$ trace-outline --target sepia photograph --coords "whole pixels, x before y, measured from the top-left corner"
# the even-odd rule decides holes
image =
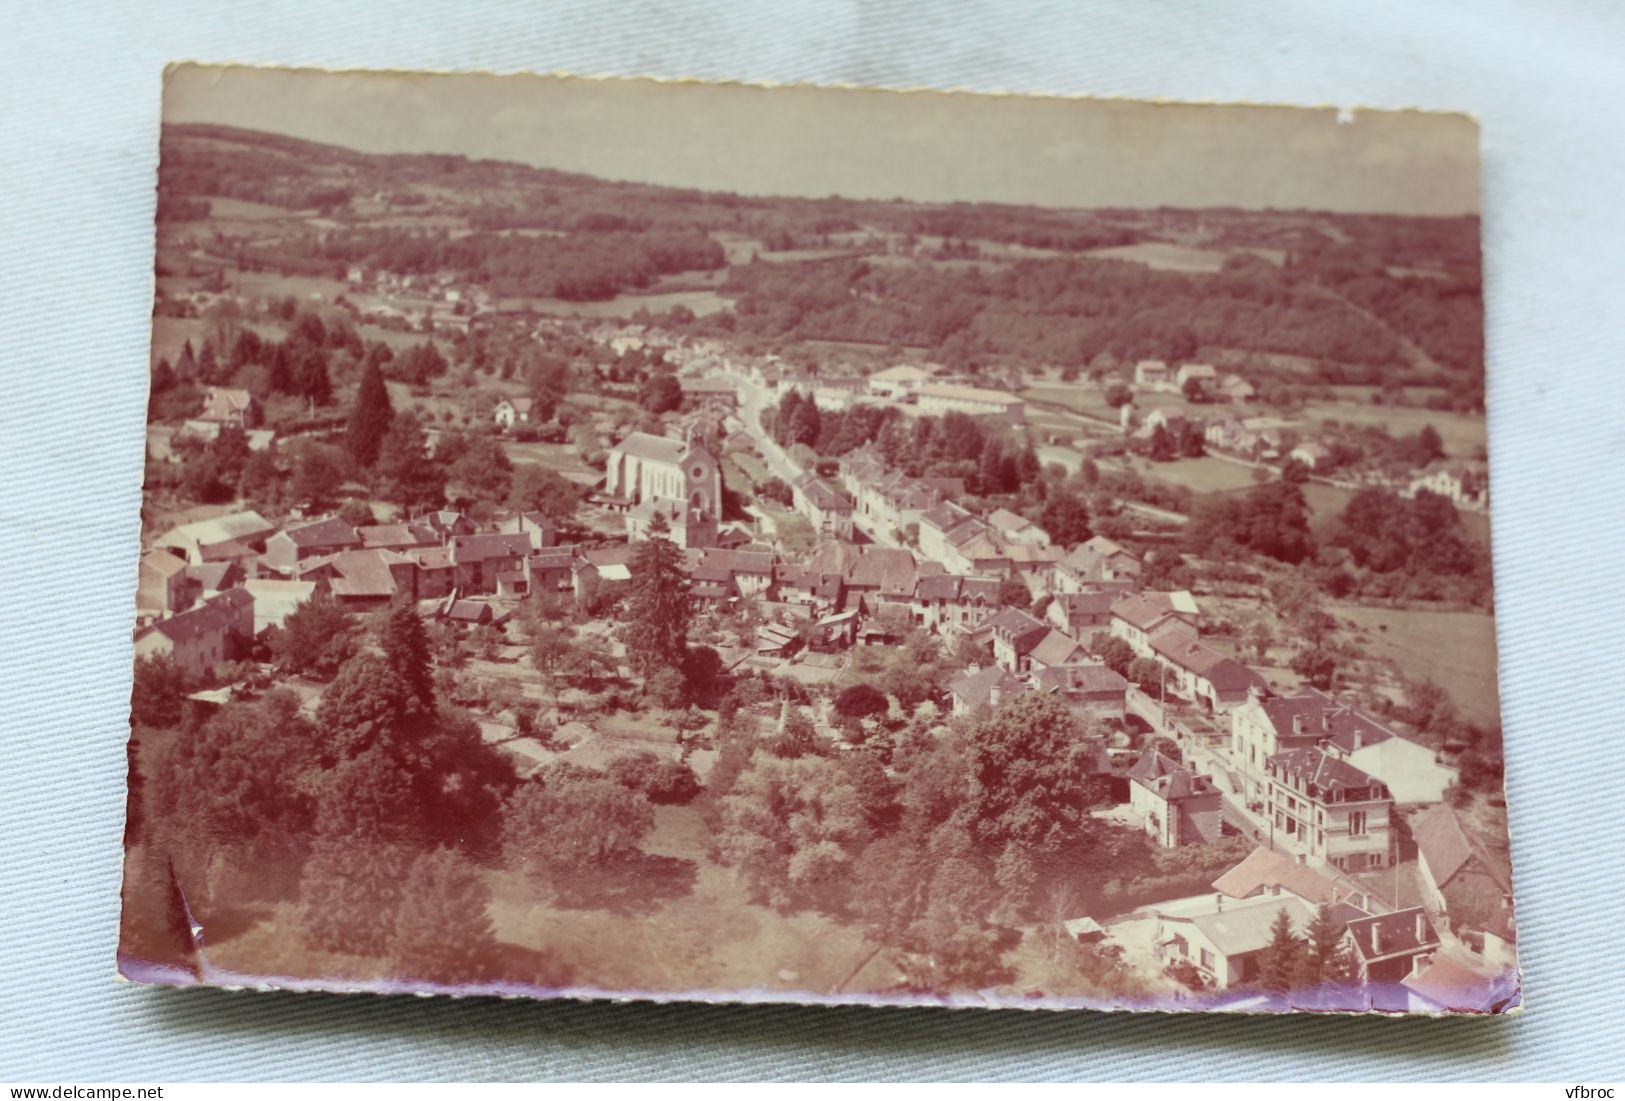
[[[1478,124],[1461,114],[519,75],[334,72],[183,64],[164,74],[118,974],[140,983],[539,997],[1277,1013],[1500,1014],[1521,1005],[1504,780],[1491,555]]]

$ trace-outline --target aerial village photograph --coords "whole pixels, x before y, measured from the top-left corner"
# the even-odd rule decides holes
[[[1502,1013],[1520,1002],[1494,643],[1476,127],[1462,116],[520,77],[345,74],[181,67],[168,73],[156,203],[155,293],[136,611],[120,974],[135,981],[306,989],[1182,1010]]]

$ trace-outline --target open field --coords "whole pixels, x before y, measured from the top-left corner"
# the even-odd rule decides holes
[[[264,297],[280,299],[292,296],[303,304],[313,301],[312,295],[319,295],[322,301],[329,303],[338,295],[346,292],[349,286],[343,280],[296,275],[286,275],[270,272],[232,271],[230,275],[230,283],[237,292],[249,297]]]
[[[1101,259],[1118,259],[1142,263],[1154,269],[1198,273],[1214,273],[1220,270],[1230,255],[1226,252],[1189,247],[1167,242],[1143,242],[1138,244],[1091,250],[1086,255]]]
[[[1337,604],[1329,608],[1337,617],[1352,620],[1366,630],[1361,639],[1373,657],[1393,659],[1407,677],[1433,680],[1446,690],[1468,720],[1482,724],[1498,721],[1499,709],[1494,622],[1492,614],[1475,612],[1415,611]]]
[[[1020,392],[1019,396],[1032,404],[1057,406],[1078,415],[1116,424],[1120,413],[1106,403],[1104,390],[1091,386],[1062,384],[1032,387]]]
[[[1138,456],[1129,456],[1127,461],[1131,468],[1145,478],[1176,486],[1184,486],[1199,494],[1246,490],[1256,484],[1253,468],[1211,456],[1180,459],[1164,463],[1155,463]]]
[[[1413,436],[1429,423],[1437,430],[1447,452],[1455,457],[1474,457],[1487,443],[1486,419],[1479,415],[1416,408],[1379,406],[1367,404],[1312,402],[1305,405],[1302,414],[1304,419],[1317,424],[1328,420],[1357,425],[1385,425],[1394,437]]]
[[[594,485],[604,477],[602,472],[589,466],[580,459],[572,445],[562,443],[522,442],[503,438],[502,445],[510,460],[515,463],[534,463],[556,471],[570,480],[586,486]]]
[[[713,291],[692,289],[641,294],[622,294],[606,301],[580,302],[551,298],[515,298],[498,300],[497,305],[503,309],[530,309],[552,316],[627,319],[642,309],[652,313],[663,313],[682,305],[697,315],[703,316],[731,308],[732,300]]]

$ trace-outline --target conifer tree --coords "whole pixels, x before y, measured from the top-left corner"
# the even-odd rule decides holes
[[[429,639],[421,618],[410,603],[400,603],[391,609],[381,632],[380,643],[391,670],[423,712],[432,713],[436,704],[433,677],[433,664]]]
[[[632,584],[627,603],[628,621],[625,640],[632,669],[647,680],[662,669],[680,670],[686,656],[690,614],[687,579],[682,567],[682,551],[666,536],[669,529],[664,517],[657,513],[650,525],[648,536],[635,550],[632,563]]]
[[[417,855],[406,875],[390,945],[394,973],[446,983],[470,982],[489,976],[495,939],[488,909],[492,894],[466,856],[449,849],[441,848]]]
[[[1272,993],[1283,994],[1289,991],[1298,977],[1299,960],[1304,946],[1293,933],[1290,915],[1284,906],[1279,909],[1271,926],[1271,940],[1260,955],[1260,985]]]
[[[387,389],[378,363],[369,358],[363,370],[354,408],[348,425],[346,442],[350,453],[357,465],[369,469],[377,460],[380,448],[394,415]]]

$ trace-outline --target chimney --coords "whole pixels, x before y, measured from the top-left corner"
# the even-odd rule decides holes
[[[1292,730],[1294,735],[1301,735],[1303,732],[1303,718],[1302,714],[1294,714],[1292,720]]]
[[[1425,917],[1419,909],[1415,916],[1415,939],[1418,944],[1427,943],[1428,932]]]

